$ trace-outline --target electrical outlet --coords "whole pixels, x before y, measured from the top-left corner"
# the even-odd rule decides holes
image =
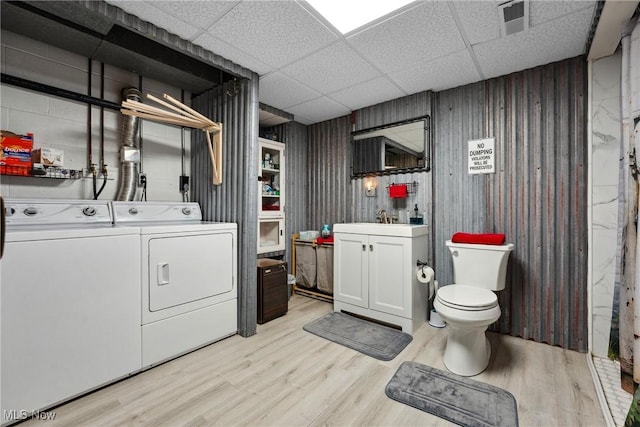
[[[179,178],[179,185],[180,191],[181,193],[185,193],[189,191],[189,176],[183,175],[182,174]]]
[[[145,173],[140,173],[138,176],[138,186],[143,187],[145,187],[147,183],[147,177]]]

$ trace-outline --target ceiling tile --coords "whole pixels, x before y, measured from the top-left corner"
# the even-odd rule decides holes
[[[371,65],[361,58],[359,54],[345,43],[341,41],[317,52],[281,70],[283,72],[308,86],[325,94],[351,86],[365,80],[369,80],[380,75]]]
[[[507,0],[416,1],[400,11],[344,36],[335,33],[331,26],[303,1],[237,0],[212,1],[192,0],[107,0],[107,2],[261,75],[260,86],[260,101],[296,115],[296,122],[309,124],[346,114],[350,111],[429,89],[437,91],[478,81],[481,77],[490,78],[583,54],[597,0],[529,0],[531,26],[526,33],[501,38],[497,6]]]
[[[326,97],[320,97],[286,109],[287,111],[293,114],[298,122],[298,117],[310,120],[315,123],[331,119],[345,115],[350,114],[351,111],[346,107]]]
[[[445,89],[464,85],[482,80],[467,50],[463,50],[448,56],[432,61],[423,64],[418,67],[399,71],[388,75],[388,77],[404,90],[408,93],[415,93],[424,90],[428,90],[439,91]]]
[[[239,1],[204,1],[182,0],[154,0],[153,5],[178,19],[201,29],[207,29],[231,9],[239,3]]]
[[[456,1],[451,4],[466,35],[469,43],[472,45],[488,41],[500,37],[500,27],[499,16],[497,6],[505,1],[497,0],[475,1],[471,1]]]
[[[473,46],[474,51],[482,72],[486,78],[491,78],[576,56],[583,54],[592,16],[592,10],[586,10],[563,17],[529,29],[529,31]]]
[[[145,21],[152,23],[156,26],[185,39],[189,40],[200,31],[196,27],[178,19],[162,10],[155,7],[153,1],[132,1],[108,0],[109,3],[122,9],[128,13],[136,16]]]
[[[311,120],[300,116],[296,116],[294,119],[295,122],[300,123],[304,125],[310,125],[315,123],[315,122]]]
[[[402,91],[385,77],[381,77],[329,94],[330,98],[350,108],[352,111],[388,100],[399,98],[408,94]]]
[[[592,14],[596,4],[592,1],[573,0],[571,1],[533,1],[529,0],[530,14],[530,26],[533,27],[558,18],[571,13],[579,12],[584,9],[588,9]]]
[[[206,33],[204,33],[194,39],[193,43],[202,47],[224,58],[262,75],[266,74],[274,70],[272,67],[262,62],[243,51],[238,49],[224,41],[218,39]]]
[[[417,7],[410,9],[399,15],[347,38],[348,42],[368,60],[385,73],[396,71],[422,63],[428,60],[444,56],[454,51],[458,51],[465,48],[464,42],[459,32],[446,2],[421,2]]]
[[[335,41],[337,37],[296,2],[288,1],[252,1],[242,2],[213,25],[208,31],[212,35],[240,49],[261,61],[276,68],[289,64]]]
[[[321,94],[286,76],[279,72],[274,72],[260,79],[259,86],[259,96],[260,102],[285,110],[289,106],[300,104],[311,99],[318,98]]]

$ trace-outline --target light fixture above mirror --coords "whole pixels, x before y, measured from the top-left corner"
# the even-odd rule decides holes
[[[361,177],[374,174],[378,175],[404,173],[418,171],[430,171],[430,116],[418,118],[369,129],[353,132],[351,136],[352,142],[352,177]]]

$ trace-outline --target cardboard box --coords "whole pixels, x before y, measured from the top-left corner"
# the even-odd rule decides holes
[[[0,131],[0,174],[19,175],[29,175],[31,168],[31,153],[33,146],[33,134],[19,135],[6,131]]]
[[[56,149],[43,147],[33,150],[32,157],[32,161],[35,163],[40,163],[47,167],[53,166],[54,167],[63,167],[64,159],[64,151]]]

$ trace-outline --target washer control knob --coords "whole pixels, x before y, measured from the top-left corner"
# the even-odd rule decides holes
[[[96,211],[95,207],[89,206],[87,207],[85,207],[82,211],[85,216],[89,216],[90,217],[96,215],[97,211]]]
[[[5,215],[8,217],[12,216],[16,213],[15,208],[11,207],[7,207],[6,209],[5,207]]]
[[[128,211],[129,214],[132,215],[137,215],[138,213],[138,209],[134,207],[131,207]]]
[[[23,213],[27,216],[33,216],[37,214],[38,212],[36,207],[28,207],[24,209]]]
[[[186,207],[185,206],[182,210],[182,213],[187,216],[191,215],[192,212],[190,208]]]

